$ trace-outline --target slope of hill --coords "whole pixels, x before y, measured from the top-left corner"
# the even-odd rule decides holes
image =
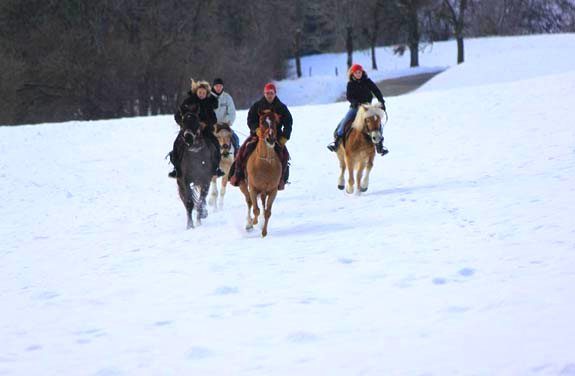
[[[0,240],[0,316],[0,375],[154,375],[177,374],[210,375],[349,375],[478,374],[541,375],[574,374],[575,258],[575,134],[572,102],[575,95],[575,70],[555,60],[564,58],[555,37],[573,43],[575,36],[543,36],[529,49],[512,50],[449,70],[431,81],[428,89],[387,100],[390,119],[384,131],[390,155],[376,160],[368,193],[352,197],[335,189],[338,172],[336,157],[325,149],[334,126],[346,110],[346,103],[293,107],[294,131],[288,146],[292,154],[292,184],[277,196],[267,238],[243,230],[245,214],[243,199],[236,188],[230,188],[223,211],[211,211],[202,227],[185,232],[185,215],[164,157],[177,131],[170,116],[0,128]],[[511,81],[493,77],[522,52],[526,61],[540,55],[539,64],[529,65]],[[235,128],[243,132],[246,112],[240,112]],[[492,78],[477,86],[477,77]],[[445,84],[431,90],[439,77]]]

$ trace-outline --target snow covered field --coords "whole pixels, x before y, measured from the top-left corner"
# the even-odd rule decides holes
[[[164,157],[177,131],[171,116],[0,128],[0,375],[575,375],[575,116],[572,111],[575,97],[575,34],[532,37],[474,40],[466,44],[467,62],[437,76],[415,93],[386,100],[390,119],[384,132],[390,155],[377,158],[367,193],[352,197],[336,189],[338,170],[336,156],[325,149],[334,127],[346,110],[346,103],[293,107],[294,129],[289,146],[292,157],[291,185],[277,196],[267,238],[244,231],[244,200],[236,187],[228,190],[223,211],[211,211],[203,226],[185,232],[185,213]],[[455,52],[448,48],[432,65],[455,58]],[[244,133],[246,112],[240,112],[235,128]],[[282,87],[279,98],[295,95],[289,88]],[[486,47],[501,43],[496,52]]]

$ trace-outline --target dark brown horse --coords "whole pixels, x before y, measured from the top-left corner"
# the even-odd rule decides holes
[[[197,224],[200,225],[202,219],[206,218],[208,214],[206,202],[206,198],[209,192],[209,188],[216,162],[214,159],[214,147],[212,143],[207,141],[204,132],[208,132],[205,124],[200,122],[196,113],[190,113],[185,118],[179,135],[182,151],[180,166],[181,166],[181,174],[177,179],[179,195],[186,209],[187,217],[187,229],[194,228],[194,223],[191,211],[195,210],[197,214]]]
[[[375,154],[375,146],[382,138],[382,131],[381,120],[385,117],[385,113],[379,104],[374,105],[366,104],[362,104],[359,108],[351,129],[345,140],[338,146],[337,155],[339,160],[341,172],[338,179],[338,189],[344,189],[344,174],[347,167],[348,173],[348,180],[346,188],[346,192],[351,195],[354,191],[354,184],[357,184],[356,194],[367,191],[369,183],[369,175],[372,168]],[[357,174],[354,181],[354,173],[357,169]]]
[[[262,237],[267,236],[267,228],[271,214],[272,206],[277,194],[279,182],[282,177],[282,164],[280,159],[275,150],[277,139],[277,127],[279,123],[279,115],[270,110],[265,110],[259,114],[259,125],[256,133],[258,138],[257,145],[253,153],[249,156],[246,166],[246,179],[240,183],[239,188],[245,197],[248,208],[246,230],[251,230],[254,224],[258,224],[258,219],[260,212],[258,205],[257,198],[260,197],[264,214],[265,221],[261,233]],[[253,207],[253,219],[251,216],[252,205]]]

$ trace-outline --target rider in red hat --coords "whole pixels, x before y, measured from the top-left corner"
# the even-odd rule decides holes
[[[280,116],[280,123],[278,126],[278,148],[276,148],[282,162],[283,170],[283,178],[280,183],[279,190],[284,189],[284,184],[288,181],[289,173],[289,167],[288,162],[289,158],[289,154],[285,145],[291,135],[293,120],[290,112],[285,104],[281,102],[277,96],[277,87],[271,82],[264,85],[263,97],[252,105],[249,110],[247,120],[248,127],[250,128],[250,136],[241,147],[230,173],[230,183],[235,186],[239,185],[241,181],[245,178],[244,173],[245,165],[250,154],[255,148],[258,139],[256,135],[256,131],[259,125],[259,114],[265,110],[272,110]]]
[[[350,123],[354,120],[360,105],[366,103],[371,103],[374,95],[380,103],[385,112],[385,103],[381,92],[377,86],[372,80],[368,78],[362,66],[358,64],[353,64],[348,71],[348,81],[346,93],[347,100],[350,102],[350,107],[344,118],[340,122],[334,132],[335,141],[327,146],[330,151],[336,151],[341,140],[344,136],[344,131],[346,124]],[[388,153],[388,149],[383,144],[383,140],[376,145],[377,152],[383,156]]]

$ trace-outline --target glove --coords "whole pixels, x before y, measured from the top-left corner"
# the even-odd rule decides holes
[[[281,136],[283,137],[280,137],[279,142],[281,146],[285,146],[285,145],[288,140],[285,136]]]

